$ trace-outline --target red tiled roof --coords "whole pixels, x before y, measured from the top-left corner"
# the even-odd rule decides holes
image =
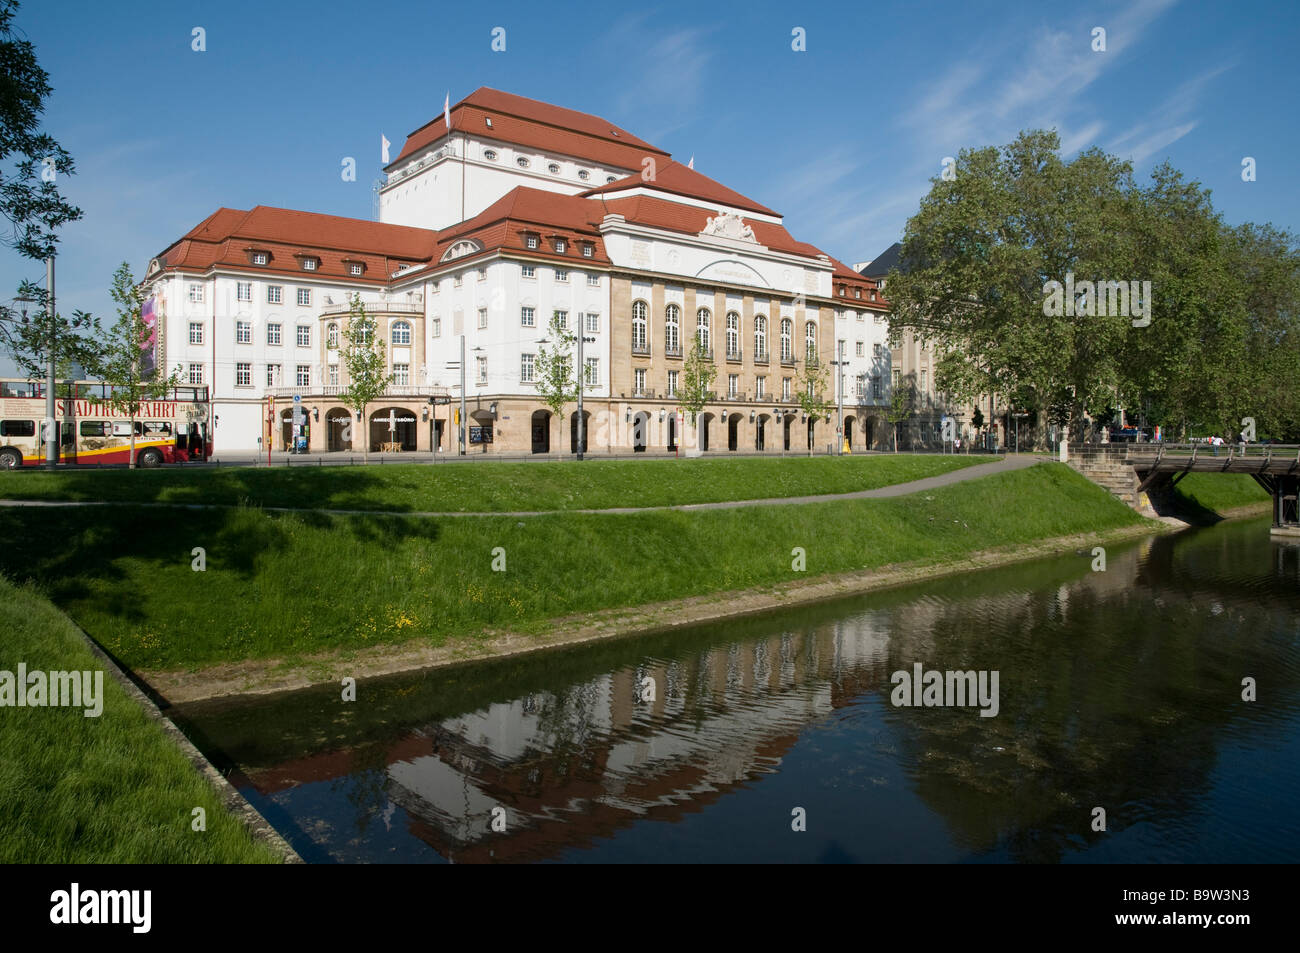
[[[731,207],[779,217],[780,213],[774,211],[696,171],[679,162],[671,161],[665,164],[658,164],[652,181],[644,181],[640,173],[634,174],[612,183],[588,190],[581,195],[595,197],[605,193],[617,192],[639,187],[712,202]]]
[[[631,196],[600,201],[606,211],[622,215],[629,222],[690,234],[699,234],[706,227],[708,219],[714,216],[716,212],[657,197],[645,196]],[[761,221],[745,219],[746,223],[751,226],[758,243],[777,251],[814,257],[822,253],[812,245],[795,240],[783,226]]]
[[[459,240],[472,239],[484,245],[482,254],[499,249],[525,251],[530,255],[561,261],[570,261],[577,267],[593,262],[609,264],[599,226],[605,213],[600,204],[583,198],[524,187],[516,187],[484,211],[465,222],[441,231],[436,256],[440,257]],[[540,238],[538,249],[526,249],[525,236],[531,232]],[[568,246],[563,254],[554,251],[553,238],[565,238]],[[592,257],[582,256],[582,242],[593,244]]]
[[[483,137],[625,169],[641,169],[643,157],[667,158],[669,154],[599,117],[485,87],[481,87],[451,108],[452,132],[464,129]],[[385,168],[389,169],[446,135],[445,117],[440,114],[432,120],[410,134],[396,160]],[[493,127],[488,128],[485,120],[491,118]]]
[[[346,278],[351,281],[385,281],[400,261],[427,261],[433,254],[439,237],[436,231],[314,213],[260,206],[248,211],[221,208],[157,256],[165,269],[181,268],[203,270],[218,264],[254,268],[274,273]],[[267,266],[251,266],[247,253],[250,248],[268,251],[272,258]],[[304,272],[295,256],[302,254],[320,257],[320,267],[313,272]],[[365,264],[363,276],[350,275],[345,260]]]

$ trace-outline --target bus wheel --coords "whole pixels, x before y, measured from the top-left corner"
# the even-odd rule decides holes
[[[138,465],[143,468],[152,468],[160,466],[163,461],[162,455],[156,449],[148,449],[141,452],[138,458]]]
[[[5,448],[0,451],[0,469],[16,469],[22,466],[22,458],[18,451],[12,448]]]

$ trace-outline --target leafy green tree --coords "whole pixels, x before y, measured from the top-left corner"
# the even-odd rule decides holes
[[[40,131],[40,119],[51,91],[48,74],[38,65],[33,45],[16,31],[13,21],[18,7],[16,0],[0,0],[0,214],[10,222],[11,230],[4,242],[28,259],[42,260],[54,254],[58,239],[56,233],[62,225],[82,218],[82,211],[68,203],[57,190],[58,178],[75,173],[73,158],[48,134]]]
[[[677,392],[678,402],[683,411],[689,413],[692,426],[698,427],[698,416],[710,398],[712,386],[717,374],[716,364],[705,355],[697,335],[683,364],[683,368]]]
[[[890,403],[885,415],[887,420],[892,425],[894,452],[898,453],[898,426],[915,412],[916,400],[916,390],[913,382],[909,380],[900,382],[892,387]]]
[[[143,306],[146,299],[145,289],[136,283],[128,263],[123,262],[114,273],[110,294],[117,307],[117,319],[104,338],[94,367],[89,368],[108,385],[105,396],[93,396],[92,402],[109,408],[129,418],[131,426],[129,445],[129,468],[136,468],[136,424],[143,402],[165,399],[179,384],[180,365],[168,376],[164,376],[152,359],[144,360],[141,345],[150,331],[143,318]]]
[[[359,294],[354,292],[350,301],[349,319],[341,334],[344,344],[341,350],[341,359],[347,372],[348,382],[338,396],[361,420],[363,459],[368,462],[370,428],[366,415],[367,406],[384,395],[391,381],[391,375],[387,366],[384,341],[378,337],[378,322],[366,309]]]
[[[21,374],[31,379],[43,379],[46,375],[51,345],[54,349],[56,376],[65,378],[75,373],[79,368],[93,374],[103,356],[103,330],[98,319],[85,311],[75,311],[70,318],[56,311],[52,316],[48,309],[48,290],[27,280],[19,286],[19,297],[28,299],[25,316],[22,309],[7,309],[7,320],[0,321],[0,337]]]
[[[820,362],[814,353],[806,357],[793,382],[795,397],[803,413],[811,420],[826,415],[833,402],[828,395],[828,367]],[[814,451],[810,439],[807,446],[810,457]]]
[[[560,312],[555,310],[547,329],[548,344],[540,345],[537,356],[535,389],[539,399],[549,408],[554,418],[563,423],[563,411],[566,404],[576,401],[578,394],[578,384],[575,372],[573,351],[575,338],[564,325]],[[557,446],[557,456],[561,450]]]

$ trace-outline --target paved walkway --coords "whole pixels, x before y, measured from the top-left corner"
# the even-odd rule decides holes
[[[474,517],[533,517],[572,513],[589,514],[631,514],[675,510],[684,511],[741,508],[755,506],[796,505],[862,499],[876,499],[897,497],[1032,466],[1044,459],[1030,454],[1007,455],[1000,461],[967,467],[936,476],[873,489],[848,493],[657,506],[596,509],[573,509],[534,511],[508,511],[444,512],[274,507],[259,507],[265,512],[304,513],[335,515],[391,516],[429,518]],[[192,510],[237,508],[232,504],[205,504],[111,501],[32,501],[0,499],[0,507],[67,507],[132,506]]]

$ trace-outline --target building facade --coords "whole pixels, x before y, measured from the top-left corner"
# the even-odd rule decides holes
[[[224,449],[284,448],[299,426],[311,451],[404,450],[482,453],[568,453],[578,446],[577,405],[554,415],[537,392],[540,362],[555,315],[574,349],[581,340],[586,447],[590,453],[822,451],[846,438],[850,450],[887,447],[890,373],[885,302],[876,282],[788,234],[780,214],[673,160],[670,155],[597,117],[482,88],[439,117],[414,132],[386,173],[377,223],[266,207],[219,210],[152,260],[144,281],[161,306],[163,364],[181,368],[183,379],[211,386],[217,445]],[[386,394],[360,414],[340,400],[348,382],[343,339],[355,295],[377,320],[391,378]],[[681,374],[695,340],[715,366],[714,390],[696,422],[680,407]],[[796,399],[800,370],[807,361],[829,366],[828,413],[807,420]],[[837,400],[843,400],[843,437],[838,436]]]

